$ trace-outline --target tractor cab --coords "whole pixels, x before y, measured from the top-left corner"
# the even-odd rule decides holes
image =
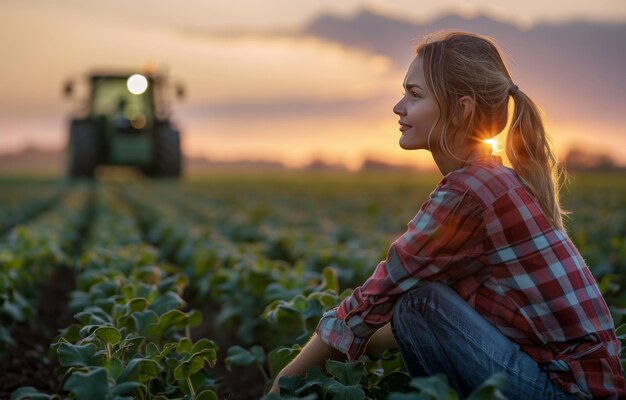
[[[96,166],[103,165],[129,166],[137,168],[149,176],[158,177],[179,177],[181,172],[181,163],[180,134],[170,119],[166,99],[167,84],[165,78],[159,75],[134,73],[91,73],[87,80],[87,104],[83,104],[84,115],[74,117],[71,122],[68,146],[68,173],[71,178],[85,177],[94,178]],[[73,81],[65,85],[66,96],[71,97],[74,91]],[[180,85],[176,90],[177,97],[182,97],[183,91]]]

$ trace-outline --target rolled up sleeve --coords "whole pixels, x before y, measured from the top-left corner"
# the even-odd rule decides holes
[[[424,281],[435,281],[451,284],[484,268],[477,255],[481,253],[484,236],[484,225],[482,215],[482,206],[466,188],[457,182],[444,179],[433,192],[427,202],[423,204],[416,216],[409,222],[407,231],[390,245],[386,259],[378,264],[372,275],[336,308],[325,313],[318,324],[316,331],[322,341],[346,354],[349,360],[357,359],[362,355],[369,339],[374,332],[390,321],[395,303],[399,296]]]

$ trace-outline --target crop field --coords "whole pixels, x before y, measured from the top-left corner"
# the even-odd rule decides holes
[[[45,179],[0,179],[0,398],[151,399],[261,399],[278,371],[295,355],[314,330],[323,311],[335,306],[369,275],[436,185],[438,177],[396,172],[374,173],[220,173],[175,182],[119,179],[71,183]],[[590,267],[612,311],[616,327],[626,322],[626,175],[577,175],[564,192],[564,205],[573,212],[566,224],[570,235]],[[305,378],[294,377],[281,381],[283,398],[367,399],[456,399],[444,376],[411,380],[404,371],[399,353],[387,352],[380,358],[348,363],[329,360],[325,370],[311,369]],[[500,399],[496,389],[507,383],[496,374],[474,393],[473,399]]]

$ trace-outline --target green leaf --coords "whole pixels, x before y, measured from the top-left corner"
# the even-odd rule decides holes
[[[120,331],[113,327],[107,326],[102,327],[98,328],[94,331],[94,335],[99,338],[106,343],[113,345],[119,343],[121,339],[121,335]]]
[[[201,324],[203,319],[202,314],[199,310],[194,309],[194,310],[189,311],[187,324],[191,327],[195,327],[200,325]]]
[[[85,372],[77,370],[73,371],[71,375],[67,379],[63,387],[65,390],[69,391],[75,396],[77,400],[105,400],[109,392],[106,372],[104,368],[93,368]]]
[[[338,279],[337,272],[334,267],[325,267],[322,271],[322,277],[321,290],[333,290],[337,293],[339,290],[339,283]]]
[[[61,338],[65,339],[65,342],[74,343],[78,342],[81,338],[80,333],[80,324],[74,323],[60,330],[57,342],[59,342]],[[58,346],[58,343],[53,343],[53,346]]]
[[[254,355],[259,363],[263,363],[265,359],[265,353],[264,348],[258,345],[255,345],[250,348],[250,353]]]
[[[193,354],[187,359],[176,367],[174,371],[174,375],[175,379],[181,380],[185,379],[190,376],[201,370],[204,366],[205,362],[209,363],[210,366],[214,366],[217,358],[217,354],[215,350],[211,349],[205,349],[201,351]]]
[[[96,329],[105,325],[98,325],[88,324],[90,325],[85,325],[81,328],[79,332],[79,336],[85,341],[94,341],[92,340],[96,338],[92,334]]]
[[[172,290],[177,292],[182,293],[184,289],[188,286],[189,282],[189,278],[185,275],[181,273],[177,273],[172,275],[162,278],[158,285],[160,291]]]
[[[65,367],[76,366],[88,367],[91,366],[103,366],[106,358],[103,354],[97,354],[97,347],[92,343],[85,345],[75,345],[68,343],[61,343],[57,350],[60,365]]]
[[[215,342],[211,340],[204,338],[203,338],[194,343],[193,345],[190,352],[192,353],[196,353],[206,349],[218,350],[219,348]]]
[[[294,308],[290,303],[283,300],[275,300],[267,306],[262,315],[262,317],[268,320],[269,322],[276,323],[282,320],[283,316],[282,313],[291,314],[290,317],[299,323],[299,317],[300,311]]]
[[[284,376],[279,379],[279,384],[281,395],[295,395],[298,390],[305,384],[306,380],[302,377],[297,375],[291,376]]]
[[[129,331],[132,331],[136,329],[136,323],[134,319],[131,315],[127,315],[125,316],[121,316],[115,320],[115,326],[121,329],[125,329]]]
[[[333,400],[365,400],[365,394],[362,388],[359,384],[355,385],[345,385],[341,383],[336,381],[332,381],[325,385],[326,393],[332,394]]]
[[[204,358],[198,358],[192,357],[191,359],[181,363],[176,367],[174,371],[174,375],[175,379],[180,380],[185,380],[189,376],[193,374],[199,370],[204,366]]]
[[[269,353],[268,357],[270,372],[270,377],[275,378],[281,370],[299,354],[301,350],[301,346],[295,345],[290,348],[284,347],[280,347],[273,350]]]
[[[151,359],[143,358],[135,358],[130,360],[118,378],[116,382],[121,383],[133,381],[137,381],[143,383],[153,379],[157,377],[161,371],[161,367],[159,363]]]
[[[433,376],[413,378],[410,383],[411,387],[415,388],[428,398],[435,400],[438,399],[448,399],[453,400],[458,399],[458,394],[453,389],[449,387],[447,376],[440,373]]]
[[[183,325],[185,321],[186,321],[188,317],[185,313],[177,309],[173,309],[166,312],[160,317],[158,325],[160,334],[162,334],[169,329],[174,327]]]
[[[155,358],[157,362],[158,361],[159,361],[178,346],[177,345],[176,343],[168,343],[164,345],[159,355]]]
[[[191,352],[192,344],[191,340],[185,337],[180,339],[178,343],[176,348],[176,352],[181,353],[179,354],[189,353]]]
[[[131,298],[135,296],[136,294],[136,288],[134,285],[128,284],[129,285],[125,285],[122,289],[122,293],[125,298]]]
[[[325,365],[328,373],[337,379],[338,382],[348,386],[360,384],[364,371],[363,363],[358,361],[348,363],[332,360],[327,360]]]
[[[147,344],[145,352],[146,356],[147,356],[150,358],[154,358],[154,357],[159,355],[160,352],[156,344],[152,342],[151,342]]]
[[[311,394],[304,396],[286,396],[275,394],[269,394],[265,396],[260,400],[317,400],[318,396],[315,394]]]
[[[317,300],[323,307],[325,309],[329,309],[338,305],[339,301],[337,294],[333,291],[326,290],[322,292],[315,292],[310,294],[308,298]]]
[[[206,389],[196,395],[195,400],[218,400],[218,397],[214,390],[210,389]]]
[[[293,394],[299,395],[307,393],[312,390],[321,395],[323,388],[332,381],[332,378],[328,377],[321,367],[315,366],[307,369],[305,377],[305,383]]]
[[[158,334],[158,326],[159,318],[156,312],[152,310],[147,310],[140,312],[136,312],[132,314],[132,317],[135,322],[135,327],[137,331],[140,335],[145,336],[149,338],[155,338]]]
[[[193,357],[201,357],[208,363],[210,367],[214,367],[216,363],[217,359],[217,348],[215,349],[204,349],[200,351],[193,354]]]
[[[387,400],[433,400],[432,397],[428,397],[424,395],[416,393],[417,392],[413,392],[409,393],[391,393],[387,398]]]
[[[117,379],[117,377],[121,374],[123,367],[122,361],[117,357],[113,356],[112,358],[107,361],[105,368],[107,369],[108,376],[112,378],[113,379]]]
[[[326,310],[315,297],[307,298],[306,307],[302,312],[302,316],[304,320],[311,319],[315,319],[317,324],[317,320],[319,320],[324,312]]]
[[[163,314],[170,310],[183,308],[186,304],[184,300],[177,294],[171,291],[167,292],[159,297],[148,306],[149,309],[154,311],[159,315]]]
[[[127,309],[128,307],[128,314],[132,314],[134,312],[139,312],[143,311],[147,308],[148,304],[148,300],[144,298],[139,297],[129,300],[126,304]]]
[[[126,352],[131,354],[135,353],[140,344],[146,339],[142,336],[138,336],[134,337],[127,337],[123,340],[113,354],[120,356],[120,357]]]
[[[249,365],[256,363],[262,363],[264,358],[263,349],[258,346],[254,347],[259,347],[261,352],[260,357],[259,356],[258,350],[254,353],[239,346],[231,346],[227,352],[227,356],[224,360],[226,367],[230,370],[232,364],[238,365],[242,366]]]
[[[256,297],[260,297],[264,292],[267,286],[271,281],[271,276],[268,275],[268,272],[255,270],[250,270],[248,277],[249,289],[252,295]]]
[[[101,308],[96,306],[89,306],[84,310],[74,315],[74,318],[81,322],[84,325],[104,325],[111,324],[111,316],[105,311]]]
[[[144,385],[139,382],[130,381],[132,382],[125,382],[117,385],[111,390],[111,394],[115,396],[135,396],[135,398],[140,395],[140,391],[144,388]]]
[[[401,356],[399,352],[392,352],[388,350],[381,355],[380,364],[382,368],[385,375],[390,374],[395,371],[404,370],[404,364],[402,360]]]
[[[14,391],[11,395],[10,400],[50,400],[60,398],[56,395],[50,395],[43,393],[39,392],[36,388],[29,386],[25,387],[22,387]]]

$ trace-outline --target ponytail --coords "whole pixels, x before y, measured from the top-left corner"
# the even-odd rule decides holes
[[[563,216],[569,214],[561,208],[559,199],[560,185],[564,173],[559,168],[543,125],[542,119],[538,108],[533,101],[514,85],[510,91],[512,97],[514,101],[514,110],[506,141],[506,154],[514,170],[535,197],[545,214],[560,231],[565,232],[563,221]]]
[[[423,68],[427,86],[438,104],[442,126],[439,147],[454,157],[447,142],[453,119],[461,114],[458,105],[459,96],[468,96],[474,99],[474,107],[463,128],[472,139],[480,142],[495,136],[509,125],[506,147],[506,154],[514,170],[538,202],[543,212],[556,228],[564,232],[563,217],[567,213],[560,208],[559,193],[561,174],[542,122],[537,106],[514,84],[496,45],[491,39],[474,34],[454,31],[438,33],[425,39],[416,49],[417,55],[423,59]],[[514,110],[509,123],[509,102],[514,99]]]

